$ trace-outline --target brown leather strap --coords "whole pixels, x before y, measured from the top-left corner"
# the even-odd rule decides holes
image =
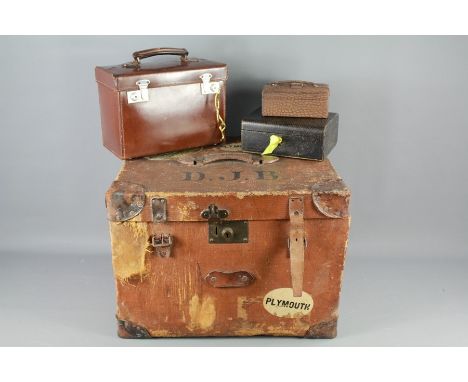
[[[290,196],[289,201],[290,231],[289,238],[290,268],[293,293],[293,297],[300,297],[302,294],[303,285],[304,263],[305,240],[304,223],[304,201],[302,196]]]
[[[166,48],[155,48],[137,51],[132,54],[135,61],[140,61],[141,59],[159,55],[180,55],[182,60],[186,60],[188,53],[187,49],[181,48],[170,48],[164,47]]]

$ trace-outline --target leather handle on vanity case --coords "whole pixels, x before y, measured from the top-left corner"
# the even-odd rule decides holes
[[[137,51],[132,54],[134,61],[123,65],[125,67],[137,67],[140,65],[140,61],[145,58],[162,55],[176,55],[180,56],[181,61],[186,61],[189,53],[186,49],[182,48],[175,48],[163,47],[161,48],[154,48],[143,50]]]
[[[188,53],[187,49],[181,48],[171,48],[165,47],[163,48],[155,48],[137,51],[132,54],[134,60],[139,61],[144,58],[146,58],[161,55],[180,55],[182,60],[186,60]]]

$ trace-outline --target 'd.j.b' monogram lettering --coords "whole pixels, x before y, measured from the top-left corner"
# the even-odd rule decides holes
[[[252,178],[258,180],[264,181],[271,180],[275,180],[279,178],[277,172],[268,170],[270,171],[255,171],[254,173],[244,177],[243,172],[239,171],[232,171],[225,174],[227,175],[217,175],[212,177],[208,176],[203,172],[199,171],[193,171],[185,172],[183,180],[186,181],[229,181],[244,180],[248,180]]]

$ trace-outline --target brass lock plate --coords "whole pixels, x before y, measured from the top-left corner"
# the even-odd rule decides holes
[[[244,243],[248,243],[248,221],[220,221],[216,222],[209,222],[208,225],[209,226],[208,239],[210,244],[223,244]]]

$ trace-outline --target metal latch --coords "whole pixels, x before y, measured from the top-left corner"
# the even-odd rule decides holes
[[[162,198],[158,198],[156,197],[151,200],[151,201],[153,220],[153,222],[165,222],[167,219],[167,203],[166,199]]]
[[[210,73],[205,73],[200,76],[201,81],[202,79],[201,89],[201,93],[204,95],[211,94],[215,94],[220,92],[221,85],[220,82],[211,82],[212,74]]]
[[[149,101],[149,97],[148,88],[150,81],[146,79],[143,79],[136,82],[137,87],[138,86],[139,90],[133,91],[128,91],[127,94],[128,103],[130,104]]]
[[[160,235],[156,235],[152,236],[152,241],[151,243],[155,250],[155,254],[160,256],[161,257],[170,257],[171,255],[171,250],[173,243],[173,239],[171,235],[169,234],[158,234]]]
[[[223,220],[229,215],[229,211],[224,209],[220,209],[212,203],[206,210],[202,211],[201,216],[208,220],[208,240],[210,244],[219,244],[242,243],[248,243],[248,221],[243,221],[231,220],[233,221]]]
[[[201,216],[211,222],[212,221],[219,221],[223,219],[228,217],[229,213],[229,211],[224,209],[219,209],[216,205],[212,204],[208,206],[208,208],[203,211],[202,210]]]

